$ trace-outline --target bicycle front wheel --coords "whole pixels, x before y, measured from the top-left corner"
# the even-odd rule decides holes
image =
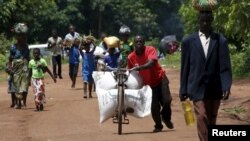
[[[118,133],[119,135],[122,134],[122,120],[124,105],[124,91],[122,86],[118,86]]]

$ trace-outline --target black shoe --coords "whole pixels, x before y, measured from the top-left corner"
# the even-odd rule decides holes
[[[171,121],[167,121],[163,120],[163,121],[165,124],[169,129],[173,129],[174,127],[172,122]]]
[[[153,131],[155,133],[163,131],[161,130],[163,129],[155,128]]]
[[[59,76],[59,79],[63,79],[63,77],[61,76]]]
[[[57,75],[54,75],[55,80],[57,77]]]

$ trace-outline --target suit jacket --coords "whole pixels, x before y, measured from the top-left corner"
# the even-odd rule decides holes
[[[232,75],[230,57],[227,42],[224,36],[213,32],[210,36],[210,41],[207,55],[206,59],[203,49],[198,32],[192,34],[185,38],[182,42],[181,51],[182,51],[181,58],[181,63],[180,92],[180,96],[186,95],[192,100],[196,101],[204,99],[222,99],[222,91],[230,90],[232,82]]]

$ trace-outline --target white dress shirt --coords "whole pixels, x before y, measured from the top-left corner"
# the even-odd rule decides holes
[[[207,39],[205,35],[205,34],[199,31],[199,36],[201,41],[205,56],[207,59],[208,47],[209,49],[210,35]]]

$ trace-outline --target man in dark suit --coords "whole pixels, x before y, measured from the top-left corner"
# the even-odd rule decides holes
[[[230,57],[227,42],[224,36],[216,33],[212,31],[211,24],[213,20],[213,15],[212,11],[200,11],[198,17],[199,27],[199,31],[190,35],[183,40],[181,49],[182,53],[181,58],[180,100],[184,101],[188,98],[193,101],[194,109],[197,121],[197,126],[198,134],[200,141],[208,141],[208,134],[207,125],[215,125],[216,123],[217,115],[221,100],[221,99],[225,100],[229,98],[232,81],[232,77]]]

